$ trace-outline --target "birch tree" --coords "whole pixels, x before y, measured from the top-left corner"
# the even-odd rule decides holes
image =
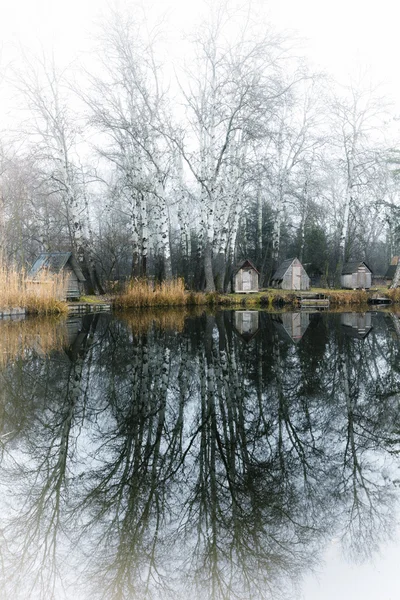
[[[340,211],[340,219],[338,227],[339,249],[339,258],[336,271],[336,283],[339,282],[343,264],[350,258],[349,251],[349,230],[351,210],[359,204],[366,195],[366,191],[377,177],[378,153],[382,147],[381,138],[384,122],[384,116],[385,104],[375,91],[364,88],[360,85],[352,84],[346,88],[341,96],[337,95],[333,97],[331,108],[332,113],[332,126],[334,133],[332,138],[333,146],[336,150],[337,164],[341,172],[344,184],[344,191]]]
[[[151,211],[155,232],[154,247],[161,260],[161,276],[170,279],[172,274],[169,234],[168,178],[170,170],[170,153],[164,137],[160,132],[160,124],[164,121],[167,108],[166,98],[160,75],[160,66],[157,61],[155,51],[157,31],[150,33],[147,40],[140,34],[144,24],[115,13],[103,28],[101,40],[102,45],[99,54],[100,70],[98,75],[88,75],[91,86],[89,93],[80,92],[90,111],[89,117],[91,124],[103,137],[97,147],[98,153],[115,166],[123,185],[132,249],[132,275],[146,275],[149,244],[149,215]]]
[[[269,171],[267,175],[271,183],[271,203],[274,214],[273,218],[271,272],[276,269],[280,254],[281,232],[285,211],[289,200],[293,201],[296,197],[295,191],[300,181],[303,188],[301,195],[301,227],[305,227],[309,191],[315,154],[323,144],[322,127],[323,122],[320,97],[322,90],[318,76],[304,79],[291,87],[282,99],[272,124],[271,143],[268,149],[269,156],[266,162]]]
[[[286,91],[279,76],[283,51],[280,39],[269,31],[261,38],[246,40],[245,31],[241,31],[235,44],[227,42],[225,28],[230,21],[227,15],[220,6],[209,21],[202,24],[193,40],[195,58],[193,67],[186,70],[187,85],[181,85],[190,130],[181,132],[181,136],[172,136],[198,185],[200,210],[200,225],[202,241],[202,259],[204,270],[206,291],[215,291],[215,266],[213,260],[216,254],[221,258],[229,247],[234,250],[234,241],[243,204],[243,190],[236,187],[239,180],[238,168],[243,167],[243,162],[254,125],[261,116],[271,112],[280,98]],[[231,219],[229,228],[225,216],[230,213]]]
[[[102,288],[97,276],[92,253],[86,229],[89,216],[89,210],[85,189],[86,185],[82,175],[77,149],[80,133],[76,118],[68,108],[67,85],[65,74],[58,69],[52,57],[49,61],[46,57],[30,59],[25,56],[24,71],[16,72],[16,85],[25,99],[29,112],[25,125],[25,132],[30,142],[35,162],[41,166],[43,174],[54,194],[60,196],[64,209],[64,214],[68,230],[70,247],[74,250],[86,280],[86,293],[92,293],[96,290],[102,293]]]

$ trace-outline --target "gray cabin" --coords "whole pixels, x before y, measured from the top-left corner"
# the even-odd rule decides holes
[[[386,272],[384,277],[386,286],[387,284],[389,287],[392,283],[397,266],[399,260],[399,256],[394,256],[392,259],[391,263],[388,268]]]
[[[387,270],[384,277],[385,283],[388,286],[390,286],[393,280],[397,265],[390,265]]]
[[[372,271],[364,261],[354,261],[346,263],[343,267],[341,277],[341,286],[345,289],[368,289],[371,287],[372,275]]]
[[[234,280],[233,282],[234,292],[239,293],[253,293],[259,291],[259,271],[255,267],[249,260],[245,260],[236,270],[234,274]]]
[[[290,290],[309,290],[310,286],[310,279],[300,261],[296,258],[291,258],[286,260],[282,263],[274,274],[271,280],[271,286],[275,288]]]
[[[28,279],[34,282],[40,280],[46,272],[50,274],[58,274],[62,272],[67,277],[66,299],[78,299],[83,292],[83,285],[85,279],[77,261],[71,252],[53,252],[51,253],[43,253],[39,255],[28,274]]]

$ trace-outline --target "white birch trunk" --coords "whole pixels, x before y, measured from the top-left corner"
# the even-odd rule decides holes
[[[148,218],[146,197],[144,193],[141,193],[140,198],[140,207],[141,229],[141,275],[146,278],[147,272],[148,245],[149,239]]]
[[[171,255],[169,237],[169,219],[168,208],[165,200],[162,199],[160,207],[160,235],[162,254],[164,270],[164,276],[166,280],[172,279],[172,274]]]
[[[256,255],[258,264],[256,268],[260,269],[262,265],[263,244],[262,242],[263,214],[263,204],[262,200],[261,187],[258,187],[257,194],[257,246]]]
[[[284,212],[284,183],[281,177],[279,184],[274,222],[272,236],[272,259],[273,269],[274,271],[278,263],[280,248],[280,243],[281,225]]]
[[[138,227],[136,199],[134,193],[132,192],[130,199],[128,228],[130,235],[132,250],[132,255],[131,276],[135,277],[139,275],[139,234]]]

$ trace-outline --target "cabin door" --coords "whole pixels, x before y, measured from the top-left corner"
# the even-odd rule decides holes
[[[301,288],[301,265],[292,265],[292,289],[295,290],[300,290]]]
[[[242,278],[242,287],[243,291],[250,291],[251,289],[251,272],[249,271],[243,271]]]
[[[361,288],[366,288],[366,274],[365,270],[360,270],[358,273],[358,287]]]

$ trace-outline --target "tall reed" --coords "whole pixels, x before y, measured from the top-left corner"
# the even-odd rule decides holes
[[[12,308],[25,308],[28,313],[37,314],[64,313],[67,311],[67,306],[62,301],[65,297],[65,291],[67,282],[61,274],[49,274],[44,273],[33,282],[27,279],[25,271],[21,271],[13,267],[7,267],[0,259],[0,312]]]
[[[183,279],[176,279],[158,284],[154,284],[150,281],[143,279],[131,281],[128,283],[124,292],[114,298],[114,305],[118,308],[134,308],[164,306],[175,306],[206,305],[209,301],[206,294],[191,292],[185,290]]]

